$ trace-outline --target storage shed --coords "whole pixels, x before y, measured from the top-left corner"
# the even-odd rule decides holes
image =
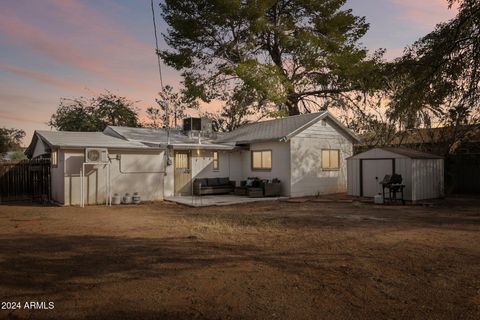
[[[442,157],[435,155],[404,148],[377,148],[352,156],[347,159],[347,186],[348,194],[355,196],[372,197],[383,192],[380,183],[387,174],[390,175],[394,173],[401,175],[403,179],[402,184],[405,184],[404,195],[405,200],[416,201],[428,199],[441,198],[444,194],[444,162]]]

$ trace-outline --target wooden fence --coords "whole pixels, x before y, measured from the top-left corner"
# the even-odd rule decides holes
[[[31,201],[47,201],[51,200],[51,184],[50,159],[38,159],[36,160],[6,161],[0,161],[0,202],[20,201],[24,200]]]
[[[480,194],[480,154],[461,154],[457,155],[450,155],[445,160],[445,187],[447,193],[462,194]]]

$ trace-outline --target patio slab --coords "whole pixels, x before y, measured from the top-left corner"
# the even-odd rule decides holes
[[[272,197],[254,198],[250,198],[245,196],[231,195],[207,195],[203,196],[182,196],[166,197],[165,200],[188,206],[195,207],[218,206],[230,205],[247,203],[258,202],[270,201],[287,200],[289,197]]]

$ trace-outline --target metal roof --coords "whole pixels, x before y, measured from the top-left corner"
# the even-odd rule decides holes
[[[411,149],[404,148],[398,147],[382,147],[384,148],[379,148],[379,149],[405,156],[409,158],[416,159],[442,159],[443,157],[436,155],[423,152]]]
[[[369,157],[371,151],[378,150],[394,153],[401,156],[407,157],[413,159],[443,159],[443,157],[433,154],[423,152],[411,149],[400,147],[380,147],[378,148],[374,148],[354,155],[345,159],[365,159],[362,157]]]
[[[96,147],[107,148],[130,149],[150,149],[152,148],[140,142],[133,141],[129,141],[107,135],[102,132],[80,132],[58,131],[35,131],[36,134],[46,143],[51,147],[68,148],[77,148]]]
[[[190,149],[194,148],[207,149],[224,149],[229,150],[234,148],[234,143],[225,143],[221,144],[214,142],[211,138],[205,137],[197,138],[199,137],[190,137],[185,134],[180,129],[170,129],[168,135],[167,129],[161,128],[157,129],[153,128],[136,128],[116,126],[108,126],[104,131],[105,134],[114,135],[125,139],[131,141],[143,142],[149,145],[172,146],[175,148],[185,148]]]
[[[344,126],[334,117],[329,112],[325,111],[324,112],[312,113],[293,116],[277,119],[248,124],[241,127],[231,132],[225,134],[216,140],[217,143],[234,142],[242,144],[243,143],[278,140],[284,140],[286,141],[320,120],[328,117],[342,130],[346,132],[353,140],[358,140],[357,136]]]

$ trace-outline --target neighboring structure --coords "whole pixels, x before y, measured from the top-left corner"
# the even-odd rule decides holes
[[[358,154],[347,159],[348,173],[348,195],[358,196],[372,197],[383,192],[380,183],[386,174],[390,175],[394,173],[402,175],[403,183],[405,186],[404,194],[405,200],[415,201],[429,199],[439,198],[444,196],[444,162],[442,157],[409,149],[401,148],[377,148]]]
[[[328,112],[320,112],[249,124],[226,134],[217,134],[211,131],[211,122],[204,118],[187,118],[183,130],[173,129],[133,128],[109,126],[101,133],[36,131],[26,154],[31,158],[49,154],[52,159],[52,183],[54,191],[53,198],[60,203],[68,205],[80,203],[80,171],[86,158],[86,149],[95,148],[108,154],[105,163],[86,165],[84,192],[87,196],[87,204],[106,203],[105,192],[109,169],[112,188],[111,193],[139,192],[143,200],[157,200],[176,195],[191,195],[192,180],[199,178],[227,177],[237,182],[252,177],[271,180],[276,178],[281,180],[283,196],[302,196],[345,192],[347,187],[347,169],[345,159],[353,154],[353,143],[359,139]]]
[[[385,147],[386,140],[389,147],[402,147],[430,153],[442,156],[449,154],[480,154],[480,125],[460,125],[456,127],[420,128],[409,129],[395,133],[390,139],[377,135],[373,135],[362,137],[362,143],[356,145],[356,152],[362,152],[377,147],[381,144]]]

